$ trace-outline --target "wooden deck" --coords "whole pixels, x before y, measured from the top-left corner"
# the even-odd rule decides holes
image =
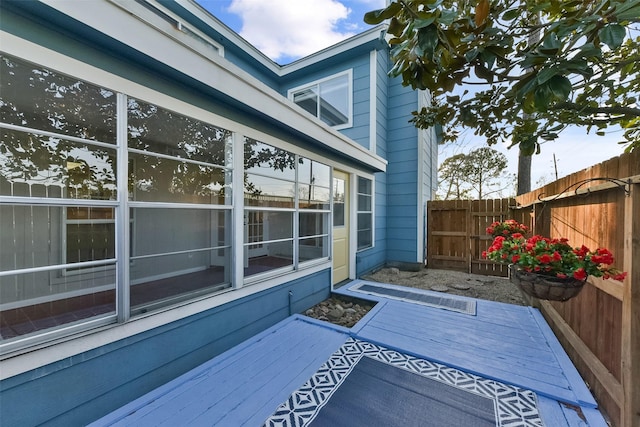
[[[379,301],[372,311],[353,328],[347,329],[298,315],[293,316],[234,348],[97,421],[94,425],[158,426],[189,425],[258,426],[320,367],[350,337],[369,342],[404,353],[444,364],[477,375],[534,391],[537,395],[540,414],[547,426],[606,426],[593,398],[538,310],[477,299],[476,316],[380,297],[367,297]],[[335,292],[363,298],[363,294],[350,290],[358,281],[339,289]]]

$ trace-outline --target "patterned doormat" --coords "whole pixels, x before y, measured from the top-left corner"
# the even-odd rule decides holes
[[[265,422],[264,426],[351,426],[479,426],[543,426],[537,406],[537,400],[534,392],[477,376],[447,366],[411,356],[363,341],[350,338],[320,368],[304,385],[290,395]]]

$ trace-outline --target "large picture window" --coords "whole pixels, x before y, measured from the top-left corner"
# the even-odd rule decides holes
[[[215,125],[217,121],[234,124],[196,107],[163,97],[168,107],[98,86],[4,54],[0,58],[0,282],[0,353],[18,350],[52,339],[74,334],[220,293],[249,284],[281,276],[284,271],[330,269],[331,169],[328,165]],[[343,124],[337,117],[350,110],[339,99],[350,85],[350,73],[319,83],[318,116]],[[244,230],[234,230],[244,214]],[[234,201],[232,189],[242,199]],[[242,182],[231,182],[235,175]]]
[[[349,127],[352,125],[352,105],[351,72],[348,71],[289,90],[289,98],[295,103],[327,124],[338,129]]]

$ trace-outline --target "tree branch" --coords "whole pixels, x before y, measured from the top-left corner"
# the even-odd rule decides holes
[[[562,110],[575,111],[586,114],[600,114],[619,115],[636,117],[640,115],[640,108],[626,107],[621,106],[613,107],[589,107],[580,105],[573,103],[560,103],[551,107],[552,110]]]

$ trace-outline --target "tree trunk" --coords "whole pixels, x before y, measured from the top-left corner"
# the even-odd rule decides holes
[[[518,161],[518,171],[517,192],[517,196],[531,191],[531,169],[532,157],[524,155],[520,150]],[[540,39],[540,33],[536,30],[529,35],[528,44],[532,46],[538,43]],[[533,25],[540,23],[539,13],[530,18]],[[525,113],[524,118],[528,119],[528,114]]]
[[[517,190],[517,195],[524,194],[531,191],[531,172],[532,156],[527,156],[520,153],[518,160],[518,167]]]

